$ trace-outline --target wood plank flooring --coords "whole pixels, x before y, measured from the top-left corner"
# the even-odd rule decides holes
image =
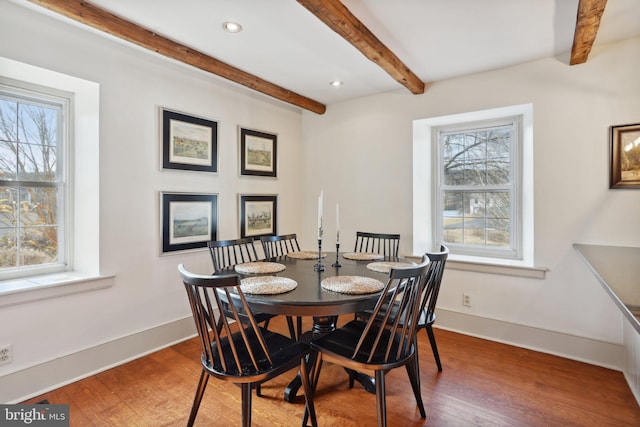
[[[527,426],[640,426],[640,409],[620,372],[442,330],[435,330],[444,371],[438,374],[425,331],[419,337],[422,391],[428,418],[420,419],[405,369],[397,369],[387,375],[387,406],[389,425],[394,426]],[[34,403],[46,399],[51,403],[70,404],[71,426],[119,426],[134,427],[186,425],[200,370],[198,341],[191,339],[179,344],[34,398],[24,403]],[[375,396],[364,391],[359,384],[349,390],[346,374],[338,366],[325,363],[315,398],[319,426],[376,426]],[[263,397],[253,397],[253,426],[300,426],[304,399],[300,396],[291,404],[282,399],[284,387],[296,373],[292,371],[262,386]],[[196,426],[225,426],[240,425],[240,388],[211,378],[196,421]],[[272,320],[272,327],[286,333],[286,323],[279,318]]]

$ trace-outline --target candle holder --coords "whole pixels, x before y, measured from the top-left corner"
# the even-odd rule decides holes
[[[314,266],[314,270],[317,271],[325,271],[325,266],[322,262],[321,260],[322,256],[322,249],[321,251],[322,245],[322,239],[320,236],[318,239],[318,261]]]
[[[336,267],[338,268],[343,266],[339,263],[339,249],[340,245],[339,242],[336,242],[336,259],[335,263],[332,264],[332,267]]]

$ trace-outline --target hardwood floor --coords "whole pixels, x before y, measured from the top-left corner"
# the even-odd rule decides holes
[[[438,374],[425,332],[420,335],[422,393],[427,413],[426,420],[421,419],[404,369],[396,369],[387,375],[387,407],[389,424],[393,426],[631,426],[640,426],[640,409],[620,372],[437,329],[436,334],[444,371]],[[46,399],[51,403],[70,404],[71,426],[178,426],[186,424],[200,371],[198,341],[192,339],[34,398],[24,403],[34,403]],[[319,426],[376,426],[375,397],[357,385],[349,390],[346,374],[339,367],[326,363],[323,368],[315,399]],[[284,387],[296,373],[292,371],[262,386],[263,397],[253,397],[253,426],[300,426],[304,400],[300,395],[293,404],[282,400]],[[211,378],[196,421],[196,426],[227,426],[240,424],[240,388]],[[278,317],[270,326],[286,332],[286,323]]]

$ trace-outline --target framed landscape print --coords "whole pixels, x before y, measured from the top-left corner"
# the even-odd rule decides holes
[[[277,234],[277,195],[240,195],[240,238],[253,237],[257,237],[265,235],[273,235]]]
[[[177,169],[210,172],[217,172],[217,122],[172,111],[163,109],[162,113],[163,169]]]
[[[611,161],[610,172],[610,188],[640,188],[640,123],[635,124],[611,126],[610,131],[610,157]]]
[[[168,193],[162,192],[161,197],[161,220],[162,242],[162,253],[188,250],[201,248],[205,248],[209,240],[217,240],[217,194]]]
[[[259,131],[247,129],[240,127],[240,147],[241,175],[250,175],[270,177],[277,177],[277,135]]]

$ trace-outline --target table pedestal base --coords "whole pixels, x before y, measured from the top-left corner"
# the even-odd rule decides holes
[[[308,341],[312,339],[326,334],[336,329],[336,323],[339,316],[325,316],[321,317],[313,317],[314,322],[312,332],[304,334],[300,337],[301,341]],[[354,381],[358,381],[363,386],[366,391],[374,394],[376,393],[375,382],[374,378],[362,373],[344,368],[349,376],[349,388],[353,387]],[[302,384],[299,372],[285,389],[284,396],[284,400],[288,402],[293,402],[299,389]],[[316,360],[308,360],[311,366]]]

